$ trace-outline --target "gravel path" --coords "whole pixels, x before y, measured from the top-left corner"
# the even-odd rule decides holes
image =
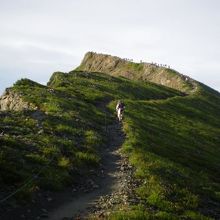
[[[102,169],[102,180],[98,180],[91,183],[96,186],[92,191],[81,195],[77,198],[73,198],[72,202],[69,203],[49,214],[51,220],[58,220],[89,219],[87,218],[103,219],[107,218],[111,211],[118,208],[136,204],[141,201],[136,197],[134,190],[139,184],[133,177],[134,170],[132,166],[128,164],[128,159],[122,156],[120,152],[120,148],[123,143],[125,138],[123,133],[121,129],[121,125],[116,122],[114,125],[108,126],[109,138],[109,145],[104,151],[102,156],[103,160]]]
[[[21,208],[16,209],[12,212],[5,216],[7,220],[33,220],[38,220],[42,219],[57,220],[87,219],[92,216],[96,219],[105,219],[111,211],[121,206],[125,207],[131,204],[136,204],[140,202],[138,198],[135,195],[134,189],[137,188],[138,183],[132,178],[134,170],[129,164],[127,158],[122,156],[120,149],[125,139],[125,136],[122,131],[121,125],[116,120],[115,123],[107,127],[108,137],[109,137],[108,146],[103,149],[101,157],[102,161],[100,168],[92,170],[91,171],[86,179],[85,176],[78,180],[78,184],[68,188],[63,192],[54,193],[48,192],[42,192],[37,194],[36,204],[33,199],[33,202]]]
[[[92,178],[87,180],[91,186],[89,191],[85,187],[83,192],[76,196],[72,198],[72,200],[51,212],[48,213],[49,218],[50,220],[73,219],[82,219],[86,218],[85,216],[91,213],[91,209],[95,212],[95,207],[97,203],[103,196],[111,194],[114,191],[119,188],[119,173],[122,160],[118,150],[124,141],[124,134],[122,133],[120,125],[116,123],[108,127],[108,131],[109,137],[110,142],[107,148],[103,150],[102,155],[103,160],[99,174],[97,178]]]

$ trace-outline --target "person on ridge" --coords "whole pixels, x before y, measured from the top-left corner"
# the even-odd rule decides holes
[[[123,113],[125,108],[125,104],[121,101],[120,100],[117,102],[116,109],[117,115],[119,122],[121,122],[123,117]]]

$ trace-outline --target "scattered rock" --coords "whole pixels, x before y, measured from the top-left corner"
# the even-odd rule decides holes
[[[128,158],[123,156],[118,150],[115,154],[120,156],[120,159],[118,165],[119,169],[112,175],[118,180],[117,183],[118,184],[115,190],[110,194],[105,196],[101,196],[97,202],[93,206],[89,207],[90,211],[90,216],[92,216],[92,218],[103,219],[107,218],[110,214],[110,212],[114,209],[118,209],[116,208],[123,205],[125,205],[123,206],[140,204],[141,202],[140,198],[136,195],[135,190],[140,184],[140,183],[137,179],[133,178],[134,172],[135,171],[133,167],[129,164]]]

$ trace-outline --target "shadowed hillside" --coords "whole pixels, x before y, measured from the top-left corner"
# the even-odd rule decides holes
[[[126,108],[124,120],[122,126],[126,137],[122,147],[123,154],[127,156],[135,171],[134,177],[141,184],[134,190],[140,204],[116,204],[114,209],[103,210],[105,218],[123,219],[219,219],[220,215],[220,137],[220,94],[214,90],[191,79],[185,80],[184,76],[172,70],[143,63],[137,64],[112,56],[87,53],[81,65],[77,70],[66,73],[58,72],[53,74],[46,87],[30,80],[24,79],[17,81],[0,99],[1,112],[0,160],[1,212],[3,212],[5,204],[11,206],[32,198],[36,192],[48,190],[61,190],[72,184],[76,184],[90,174],[91,169],[98,169],[102,159],[102,151],[108,144],[109,138],[105,131],[106,126],[111,125],[115,119],[114,112],[116,100],[121,99],[125,102]],[[13,192],[21,186],[20,191],[6,199]],[[104,108],[107,104],[110,114],[106,115]],[[19,103],[19,108],[14,107]]]

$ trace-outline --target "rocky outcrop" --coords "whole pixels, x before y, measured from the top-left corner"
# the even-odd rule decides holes
[[[76,70],[82,71],[95,72],[101,72],[109,74],[113,76],[122,76],[133,80],[137,80],[148,81],[169,87],[181,91],[185,93],[193,93],[197,88],[199,84],[198,82],[185,75],[181,74],[167,66],[162,66],[157,64],[141,62],[142,63],[134,63],[132,60],[124,59],[114,56],[102,54],[98,54],[93,52],[87,52],[81,64]]]
[[[8,88],[9,89],[6,89],[4,93],[0,98],[0,111],[8,111],[6,110],[20,111],[30,109],[35,109],[35,106],[31,103],[29,103],[23,100],[20,94],[19,94],[12,90]]]

